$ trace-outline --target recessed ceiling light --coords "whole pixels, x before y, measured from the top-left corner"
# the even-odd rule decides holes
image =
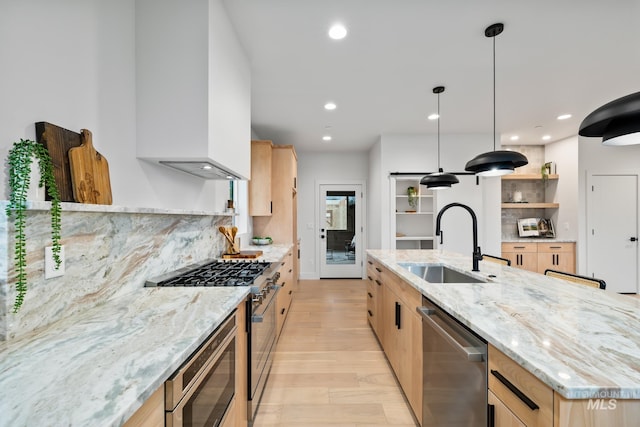
[[[322,137],[323,141],[331,141],[332,139],[332,137],[327,135],[326,135]]]
[[[510,139],[511,141],[515,141],[519,140],[519,136],[515,135],[511,136]]]
[[[570,118],[573,116],[570,114],[562,114],[557,117],[558,120],[565,120]]]
[[[435,120],[439,118],[439,115],[435,113],[428,116],[429,121],[430,120]]]
[[[341,24],[335,24],[330,28],[328,33],[330,38],[334,39],[335,40],[339,40],[345,38],[347,34],[347,29]]]
[[[329,102],[324,105],[324,108],[327,110],[335,110],[337,107],[335,103]]]
[[[542,140],[547,141],[551,139],[551,136],[549,135],[544,135],[542,138]]]
[[[213,168],[211,167],[213,166],[207,164],[203,165],[201,169],[205,170],[209,170]]]

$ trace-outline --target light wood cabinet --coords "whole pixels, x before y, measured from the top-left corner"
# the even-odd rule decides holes
[[[382,305],[383,293],[382,283],[380,279],[380,274],[381,268],[370,259],[367,259],[367,319],[381,344],[383,340],[381,330],[382,320],[381,316],[383,311]]]
[[[488,403],[493,409],[493,427],[526,427],[526,425],[519,420],[508,407],[493,394],[490,390],[488,393]]]
[[[251,178],[248,184],[249,192],[249,216],[272,216],[272,147],[273,145],[271,141],[263,140],[253,140],[251,143]]]
[[[134,414],[133,416],[126,421],[123,427],[161,427],[165,425],[165,418],[164,383],[154,392]]]
[[[531,271],[537,271],[537,264],[538,260],[537,251],[537,243],[502,243],[502,257],[511,260],[511,266]]]
[[[552,389],[508,357],[491,345],[489,345],[488,354],[488,383],[489,391],[516,417],[526,426],[531,427],[553,426],[553,409],[554,393]],[[495,424],[496,427],[509,426],[513,421],[508,417],[504,417],[506,424]]]
[[[538,254],[537,271],[542,274],[544,274],[545,270],[550,269],[570,273],[575,273],[575,243],[538,243]]]
[[[287,317],[293,296],[296,281],[294,280],[292,252],[290,251],[285,257],[282,265],[279,270],[281,275],[280,278],[279,283],[281,287],[276,298],[276,308],[277,312],[276,333],[278,337],[279,337]]]
[[[236,368],[235,383],[235,401],[234,405],[235,423],[235,427],[246,427],[248,424],[248,408],[247,406],[248,398],[248,338],[246,320],[247,322],[247,308],[246,303],[242,302],[238,307],[236,313],[236,323],[237,327],[236,336],[236,347],[235,364]]]
[[[416,311],[416,307],[420,306],[422,301],[421,294],[415,289],[387,269],[382,267],[374,261],[373,268],[378,274],[368,289],[372,286],[378,287],[377,294],[378,302],[381,314],[378,319],[378,336],[386,355],[400,385],[417,419],[421,424],[422,412],[422,392],[423,388],[422,369],[422,323],[420,315]],[[382,283],[379,287],[376,280]],[[370,321],[372,327],[376,323]]]
[[[551,269],[569,273],[575,273],[575,243],[553,243],[547,242],[543,243],[529,242],[502,242],[502,257],[511,260],[511,266],[543,274],[546,269]]]

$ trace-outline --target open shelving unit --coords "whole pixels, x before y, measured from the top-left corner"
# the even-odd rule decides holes
[[[392,176],[390,179],[392,208],[391,223],[391,247],[397,249],[434,249],[435,211],[436,204],[435,193],[419,183],[422,176]],[[417,188],[416,204],[415,208],[410,205],[407,190],[410,186]]]

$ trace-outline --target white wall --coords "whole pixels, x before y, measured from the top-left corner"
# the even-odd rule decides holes
[[[386,184],[381,186],[379,207],[381,216],[378,230],[370,231],[381,235],[381,248],[389,248],[390,234],[389,228],[391,211],[388,177],[391,172],[434,172],[438,170],[437,147],[437,135],[383,134],[381,140],[380,172]],[[454,201],[468,205],[473,209],[478,218],[479,244],[484,252],[500,254],[501,223],[500,214],[500,178],[480,178],[480,185],[476,185],[475,176],[459,176],[460,184],[455,185],[449,190],[442,190],[436,195],[438,211],[445,205]],[[464,172],[464,167],[468,161],[480,153],[493,149],[493,136],[488,134],[448,134],[440,136],[441,146],[441,166],[445,172]],[[443,215],[442,227],[445,232],[444,249],[471,255],[472,249],[471,216],[461,208],[454,208]],[[375,157],[370,153],[371,161]]]
[[[129,0],[100,1],[96,0],[74,1],[70,0],[46,1],[13,1],[4,1],[0,18],[0,55],[3,65],[0,71],[0,156],[4,160],[13,142],[22,138],[35,139],[34,122],[45,121],[76,131],[86,128],[92,131],[96,148],[108,159],[114,204],[128,206],[197,209],[222,211],[227,194],[224,182],[207,181],[163,167],[142,162],[136,159],[136,150],[134,2]],[[0,194],[0,199],[7,199],[6,172]]]
[[[578,226],[577,265],[579,274],[587,274],[586,256],[587,232],[586,213],[586,201],[587,193],[586,188],[587,174],[592,173],[618,173],[626,171],[633,171],[637,172],[640,167],[640,145],[620,146],[602,146],[600,138],[591,138],[579,137],[578,174],[579,187],[578,206]]]
[[[301,239],[300,253],[300,275],[302,279],[314,279],[319,278],[319,267],[317,263],[317,252],[318,226],[317,222],[318,200],[316,200],[316,188],[319,181],[328,181],[336,183],[342,182],[367,181],[368,173],[368,160],[366,152],[337,152],[331,153],[299,152],[298,160],[298,235]]]
[[[368,153],[368,180],[367,215],[368,220],[367,229],[367,234],[368,248],[375,249],[383,248],[382,235],[383,226],[382,221],[382,211],[380,207],[382,204],[382,188],[388,182],[381,170],[382,164],[381,155],[382,157],[382,144],[380,138],[371,148]]]
[[[566,139],[545,145],[545,162],[556,162],[557,172],[560,176],[556,183],[549,181],[548,186],[556,186],[555,196],[553,201],[561,204],[554,218],[556,238],[566,240],[578,240],[578,217],[579,213],[578,192],[579,185],[578,181],[579,175],[577,158],[578,154],[578,135]]]

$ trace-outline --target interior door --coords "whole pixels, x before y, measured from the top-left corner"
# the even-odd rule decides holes
[[[324,185],[320,184],[320,196],[318,217],[319,225],[319,254],[320,278],[362,278],[363,243],[362,238],[363,234],[362,217],[362,185],[356,184],[338,184]]]
[[[638,175],[602,175],[591,175],[587,190],[587,263],[588,275],[604,280],[607,285],[606,290],[621,293],[637,293],[638,289],[637,277],[638,261],[638,230],[637,226],[638,204]]]

